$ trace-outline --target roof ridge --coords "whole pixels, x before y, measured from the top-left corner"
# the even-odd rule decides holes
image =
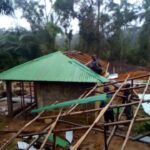
[[[102,81],[98,78],[106,78],[96,73],[89,68],[85,65],[76,60],[72,58],[69,59],[72,59],[73,62],[77,64],[83,68],[84,68],[87,73],[95,78],[95,76],[98,80]]]

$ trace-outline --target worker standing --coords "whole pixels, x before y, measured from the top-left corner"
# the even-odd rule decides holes
[[[96,55],[92,55],[92,61],[86,65],[88,66],[88,67],[98,74],[101,74],[102,76],[102,67],[99,60]]]
[[[124,104],[127,103],[131,103],[131,99],[132,95],[130,90],[129,87],[130,89],[130,84],[127,84],[123,87],[127,89],[124,90],[124,94],[123,97],[124,95],[122,103]],[[124,110],[124,112],[126,116],[126,117],[128,120],[132,119],[133,115],[133,110],[131,105],[127,106],[126,106]]]
[[[113,108],[108,108],[104,114],[104,117],[105,123],[109,123],[109,121],[114,122],[114,113]],[[107,99],[107,101],[102,101],[100,105],[100,108],[104,108],[108,103],[108,102],[112,97],[112,93],[111,95],[110,90],[108,86],[105,86],[104,89],[104,93],[106,93]],[[109,128],[110,127],[106,126],[106,130],[109,130]]]
[[[104,117],[105,123],[109,123],[109,121],[114,122],[114,113],[113,108],[108,108],[104,114]],[[104,108],[108,103],[106,101],[102,101],[100,105],[100,108]],[[106,130],[109,130],[109,128],[110,127],[106,126]]]

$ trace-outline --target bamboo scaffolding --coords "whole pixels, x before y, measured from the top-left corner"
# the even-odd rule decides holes
[[[84,98],[88,96],[96,89],[98,85],[97,84],[84,96],[82,97]],[[65,113],[65,114],[69,114],[79,105],[77,104],[73,106],[70,110]],[[80,97],[79,96],[79,98],[80,98]]]
[[[107,83],[103,85],[98,85],[98,87],[101,87],[111,85],[117,84],[125,81],[123,80],[118,80],[118,81]],[[127,81],[138,79],[146,77],[149,77],[150,75],[150,74],[146,74],[146,75],[139,76],[131,78],[130,77]]]
[[[99,120],[103,115],[109,107],[114,98],[117,94],[116,93],[120,92],[118,91],[127,90],[125,89],[121,89],[122,87],[128,80],[132,80],[145,77],[150,76],[150,75],[143,75],[145,76],[140,76],[135,78],[131,78],[129,79],[128,76],[124,82],[123,81],[119,81],[115,82],[117,83],[122,82],[123,82],[119,88],[118,89],[113,96],[111,100],[106,107],[104,107],[95,120],[92,125],[87,128],[89,128],[85,134],[80,139],[72,149],[73,150],[78,149],[75,147],[79,147],[80,145],[94,126]],[[36,120],[44,113],[42,112],[33,119],[29,122],[23,127],[12,137],[5,143],[0,147],[0,150],[2,150],[8,145],[9,145],[12,140],[16,137],[26,128]],[[66,115],[66,116],[69,115],[74,115],[78,113],[78,114],[82,113],[86,113],[90,112],[99,111],[98,109],[89,110],[81,112],[82,111],[78,112],[76,112],[70,113],[79,105],[76,105],[72,107],[68,110],[70,111],[67,111],[57,116],[62,117]],[[78,98],[85,97],[86,97],[92,93],[98,86],[99,85],[95,85],[85,96],[85,94],[81,95],[82,96]],[[115,124],[106,124],[106,126],[112,125],[116,125],[119,124],[124,123],[124,124],[128,122],[128,123],[132,121],[126,120],[126,122],[118,122]],[[111,85],[116,84],[114,83],[107,83],[109,84],[101,85],[102,86]],[[143,88],[143,86],[139,86],[141,87],[135,87],[132,89],[139,88]],[[132,104],[138,104],[137,102],[133,102]],[[119,106],[122,107],[126,107],[124,106]],[[134,122],[136,118],[135,118],[133,122]],[[142,100],[141,104],[143,102]]]
[[[127,88],[123,88],[119,91],[131,90],[134,89],[138,89],[145,88],[145,85],[141,86],[133,87]],[[114,91],[109,92],[106,94],[111,94],[115,93],[115,89]],[[124,97],[122,95],[118,95],[120,97]],[[95,93],[99,93],[101,92],[97,92]],[[150,85],[149,84],[149,86],[150,86]]]
[[[35,102],[34,104],[33,102],[32,104],[27,107],[26,107],[24,111],[22,111],[14,117],[15,119],[19,117],[23,114],[28,111],[32,108],[36,106]]]
[[[14,138],[15,138],[25,129],[35,121],[44,113],[42,112],[40,113],[34,118],[26,124],[24,125],[26,126],[24,126],[14,135],[8,140],[0,147],[0,150],[4,150],[12,141]]]
[[[75,123],[73,122],[68,121],[64,120],[59,120],[59,122],[64,123],[70,125],[79,126],[77,127],[82,127],[85,125]],[[93,131],[104,132],[104,130],[99,127],[101,126],[96,127],[92,128]],[[125,138],[125,135],[121,134],[115,132],[115,135],[121,137],[121,138]],[[135,140],[133,137],[129,137],[129,139],[134,140]],[[112,132],[108,131],[107,134],[110,134]],[[149,119],[150,119],[150,118],[149,117]],[[70,129],[69,130],[70,132]],[[59,133],[59,132],[58,131],[58,133]]]
[[[128,140],[128,138],[130,134],[132,128],[135,120],[138,112],[142,103],[143,100],[146,92],[148,88],[148,86],[150,82],[150,76],[148,80],[148,81],[144,90],[141,100],[139,102],[138,106],[135,111],[133,118],[134,119],[132,119],[127,132],[126,137],[121,148],[121,150],[124,150]]]
[[[61,109],[55,121],[55,122],[52,123],[51,127],[48,132],[48,133],[45,138],[39,150],[42,150],[44,147],[49,137],[56,125],[58,121],[58,119],[59,119],[62,112],[62,109]]]
[[[87,129],[91,126],[87,125],[83,125],[67,121],[62,120],[58,120],[58,121],[63,123],[73,125],[78,127],[74,127],[61,129],[54,130],[55,133],[65,132],[67,131],[74,130],[72,131]],[[105,123],[105,125],[106,126],[122,125],[128,124],[133,120],[121,120],[123,121],[118,121],[109,123]],[[37,135],[41,135],[46,134],[48,129],[50,128],[47,128],[47,130],[41,131],[40,132],[26,133],[26,132],[21,135],[18,135],[18,137],[30,136]],[[104,124],[104,123],[99,123],[99,125],[95,125],[93,129],[92,127],[92,130],[103,132],[103,131],[104,130],[100,129]],[[150,119],[150,117],[146,117],[144,118],[139,118],[135,119],[135,122],[149,121]],[[126,137],[125,136],[118,134],[115,133],[113,134],[118,135],[122,137]],[[16,131],[11,131],[14,132],[18,132]],[[133,137],[132,139],[134,140]],[[110,133],[109,131],[108,133]]]
[[[129,78],[129,74],[125,80],[118,89],[115,93],[110,101],[102,110],[98,115],[94,122],[93,123],[90,127],[85,133],[77,142],[71,149],[72,150],[77,150],[77,149],[85,139],[86,137],[94,126],[94,125],[98,123],[98,122],[107,110],[111,104],[115,97],[123,86],[127,81],[128,77]]]
[[[25,150],[29,150],[31,147],[40,137],[36,137]]]
[[[72,116],[86,113],[90,113],[98,111],[100,111],[104,108],[96,108],[98,109],[93,109],[80,111],[76,111],[69,114],[62,114],[61,117]],[[128,103],[124,104],[112,105],[111,104],[109,108],[116,108],[128,106],[135,105],[139,103],[139,101],[137,101],[135,102]],[[55,115],[51,116],[47,116],[41,117],[37,120],[50,119],[58,117],[56,116],[58,115]],[[150,100],[146,100],[141,103],[143,103],[150,102]]]
[[[108,148],[112,138],[117,128],[117,125],[115,125],[112,130],[106,142],[107,148]],[[118,120],[120,120],[125,108],[124,108],[120,114],[119,113]],[[130,95],[128,99],[130,99],[131,95]],[[137,103],[139,103],[138,101]],[[105,146],[104,149],[105,150]]]
[[[12,141],[13,139],[17,137],[20,133],[30,125],[40,117],[44,112],[39,113],[35,118],[34,118],[24,126],[14,135],[0,147],[0,150],[4,150]],[[84,96],[84,93],[78,98],[84,97],[82,96],[86,97],[94,91],[97,86],[96,84],[86,95],[87,96]],[[68,113],[69,114],[73,109],[72,107],[70,112],[70,109]],[[62,113],[64,114],[67,112]]]
[[[87,129],[92,126],[86,125],[84,126],[74,127],[70,128],[66,128],[62,129],[54,130],[55,133],[66,132],[67,131],[71,131],[72,130],[73,131]],[[105,126],[108,126],[121,125],[129,124],[132,120],[125,120],[123,121],[118,121],[110,123],[106,123]],[[150,117],[146,117],[144,118],[138,118],[134,121],[136,122],[149,121],[150,119]],[[101,127],[105,124],[103,123],[99,123],[99,125],[94,125],[94,126],[97,130],[97,127]],[[93,128],[92,129],[93,131]]]
[[[38,139],[40,138],[40,136],[35,138],[33,141],[32,140],[28,147],[25,150],[29,150],[31,147],[35,142],[38,141]],[[49,130],[51,128],[51,124],[47,126],[46,128],[44,127],[44,129],[42,129],[44,133],[45,132],[45,135],[47,133],[47,130]],[[33,133],[27,134],[26,136],[33,136],[33,135],[42,135],[38,133],[38,134],[33,134]],[[43,135],[43,134],[42,134]]]
[[[108,148],[112,138],[117,128],[117,125],[114,125],[114,126],[106,142],[107,146],[107,148]],[[118,120],[120,120],[122,115],[124,111],[124,108],[121,113],[119,115]],[[104,146],[104,150],[107,150],[105,148]]]

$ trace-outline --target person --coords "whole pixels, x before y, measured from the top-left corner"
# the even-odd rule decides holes
[[[131,87],[130,84],[127,84],[123,87],[126,88],[124,91],[123,97],[124,95],[122,103],[124,104],[127,103],[131,103],[131,99],[132,95],[130,89],[129,88]],[[126,117],[128,120],[132,119],[133,115],[133,110],[131,105],[127,106],[126,106],[124,110],[124,114],[125,112]]]
[[[103,90],[104,92],[105,94],[106,92],[107,101],[111,101],[110,100],[112,97],[112,93],[110,93],[110,88],[107,86],[105,86]]]
[[[113,108],[108,108],[104,114],[104,117],[105,123],[109,123],[109,121],[114,122],[114,113]],[[100,109],[101,108],[105,107],[108,103],[106,101],[102,101],[100,105]],[[109,130],[109,128],[110,127],[106,126],[106,130]]]
[[[92,55],[92,61],[88,64],[86,65],[95,72],[99,74],[102,74],[102,67],[99,60],[98,59],[96,55]]]
[[[129,84],[125,84],[124,87],[125,89],[123,95],[123,99],[122,104],[125,104],[128,100],[130,96],[131,98],[131,93],[129,87],[130,89],[130,84],[128,83]]]

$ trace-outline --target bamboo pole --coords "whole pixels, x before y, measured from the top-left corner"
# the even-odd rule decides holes
[[[107,140],[107,143],[106,141],[108,148],[109,146],[109,144],[117,128],[117,125],[115,125],[112,130]],[[124,108],[121,113],[119,115],[118,120],[120,120],[122,115],[124,111]],[[105,148],[103,149],[105,150]]]
[[[121,150],[124,150],[127,142],[128,140],[128,138],[130,134],[132,127],[136,118],[137,114],[139,110],[143,100],[146,92],[148,88],[150,81],[150,76],[148,80],[148,81],[144,90],[141,100],[139,102],[138,107],[137,107],[132,120],[130,124],[127,132],[126,137],[121,148]]]
[[[112,130],[112,131],[109,136],[107,140],[107,144],[109,147],[109,145],[114,134],[117,128],[117,125],[115,125]],[[120,120],[125,108],[124,107],[121,113],[120,113],[117,121]],[[130,99],[131,95],[128,97],[128,101]],[[105,148],[103,149],[105,150]],[[138,103],[139,103],[139,102],[138,101]]]
[[[0,147],[0,150],[4,150],[6,146],[8,146],[14,138],[15,138],[26,128],[39,118],[44,112],[40,112],[42,113],[38,113],[40,114],[38,115],[23,127],[13,136],[5,143]],[[86,97],[87,96],[90,94],[96,89],[97,85],[97,84],[84,96],[84,92],[79,98],[83,96]],[[75,106],[73,107],[69,110],[70,111],[66,113],[68,114],[78,106]],[[64,114],[67,112],[62,113]]]
[[[37,105],[34,103],[32,103],[32,104],[27,107],[26,107],[24,111],[22,111],[14,117],[15,119],[19,117],[23,114],[28,111],[35,106]]]
[[[122,88],[120,91],[130,90],[135,89],[145,88],[145,85],[141,86],[134,87],[126,88]],[[115,93],[115,89],[114,91],[109,92],[106,94],[110,94]],[[122,97],[124,96],[121,95],[117,95]],[[102,94],[100,93],[96,91],[96,93]],[[150,85],[149,84],[149,86],[150,86]]]
[[[25,129],[35,121],[44,113],[42,112],[40,113],[34,118],[26,124],[24,125],[26,126],[24,126],[14,135],[7,141],[5,141],[7,142],[3,144],[0,148],[0,150],[4,150],[12,141],[14,138],[15,138]]]
[[[33,133],[25,135],[28,136],[39,135],[39,136],[39,137],[37,137],[29,144],[31,145],[27,145],[29,146],[24,150],[29,150],[34,143],[40,138],[40,136],[40,135],[46,134],[48,132],[46,131],[50,129],[52,124],[49,125],[45,128],[43,129],[42,134],[40,133]]]
[[[97,84],[84,96],[82,97],[84,98],[88,96],[96,89],[98,85]],[[69,114],[79,105],[77,104],[75,105],[66,113],[64,114]],[[80,98],[80,97],[79,96],[79,98]]]
[[[110,63],[108,61],[107,65],[104,76],[105,78],[107,75],[107,74],[109,67]]]
[[[100,111],[104,108],[96,108],[98,109],[93,109],[80,111],[76,111],[69,114],[63,114],[59,117],[70,116],[78,115],[86,113],[90,113],[98,111]],[[137,101],[133,102],[124,104],[112,105],[110,105],[110,108],[117,108],[129,106],[138,104],[139,102],[140,101]],[[52,116],[47,116],[41,117],[37,120],[49,119],[52,118],[56,118],[57,116],[58,115],[54,115]],[[146,100],[141,103],[143,103],[150,102],[150,100]]]
[[[47,135],[46,136],[39,150],[42,150],[44,147],[51,133],[55,127],[58,121],[58,120],[60,117],[62,110],[63,109],[61,109],[54,123],[52,123],[50,130],[49,130]]]
[[[76,131],[79,130],[87,129],[91,126],[87,125],[83,125],[67,121],[61,120],[58,121],[60,122],[71,125],[77,126],[78,127],[67,128],[54,130],[55,134],[56,133],[64,132],[72,130]],[[130,120],[122,120],[124,121],[119,121],[108,123],[106,123],[105,126],[110,126],[128,124],[132,121]],[[24,133],[24,134],[17,137],[21,137],[28,136],[38,135],[42,135],[47,133],[47,130],[43,130],[45,131],[37,132],[30,133],[28,134],[29,133]],[[105,123],[100,123],[99,125],[93,126],[95,127],[91,129],[93,130],[103,132],[103,130],[99,128],[104,125],[104,124]],[[149,121],[150,119],[150,117],[145,117],[147,118],[139,118],[135,119],[135,122]],[[113,133],[116,135],[122,137],[126,137],[124,136],[119,134]],[[16,132],[18,131],[14,131],[12,132]],[[132,139],[134,140],[133,137]],[[131,140],[131,137],[130,138]]]
[[[53,131],[56,133],[64,132],[72,130],[74,131],[79,130],[87,129],[91,126],[88,125],[84,125],[86,126],[80,126],[71,128],[67,128],[55,130]],[[129,124],[132,120],[125,120],[123,121],[118,121],[110,123],[105,123],[105,126],[108,126],[121,125]],[[139,118],[134,121],[136,122],[149,121],[150,119],[150,117],[145,117],[147,118]],[[94,130],[96,129],[98,132],[97,128],[98,128],[104,125],[104,123],[100,123],[99,125],[95,125],[93,126],[96,127],[91,129]]]
[[[30,144],[31,145],[27,145],[29,146],[24,150],[29,150],[31,147],[40,137],[36,137]]]
[[[123,82],[116,92],[113,96],[109,103],[104,107],[97,117],[93,123],[90,127],[85,133],[77,142],[71,149],[72,150],[77,150],[78,148],[85,139],[86,137],[95,125],[95,124],[99,123],[98,122],[107,110],[114,99],[115,97],[123,86],[127,81],[127,80],[129,77],[129,75],[128,75],[124,82]]]
[[[109,85],[113,85],[119,83],[124,82],[124,80],[119,80],[115,82],[110,82],[103,85],[99,85],[98,87],[108,86]],[[150,75],[150,74],[146,74],[146,75],[139,76],[137,77],[129,78],[127,81],[138,79],[146,77],[149,77]]]

